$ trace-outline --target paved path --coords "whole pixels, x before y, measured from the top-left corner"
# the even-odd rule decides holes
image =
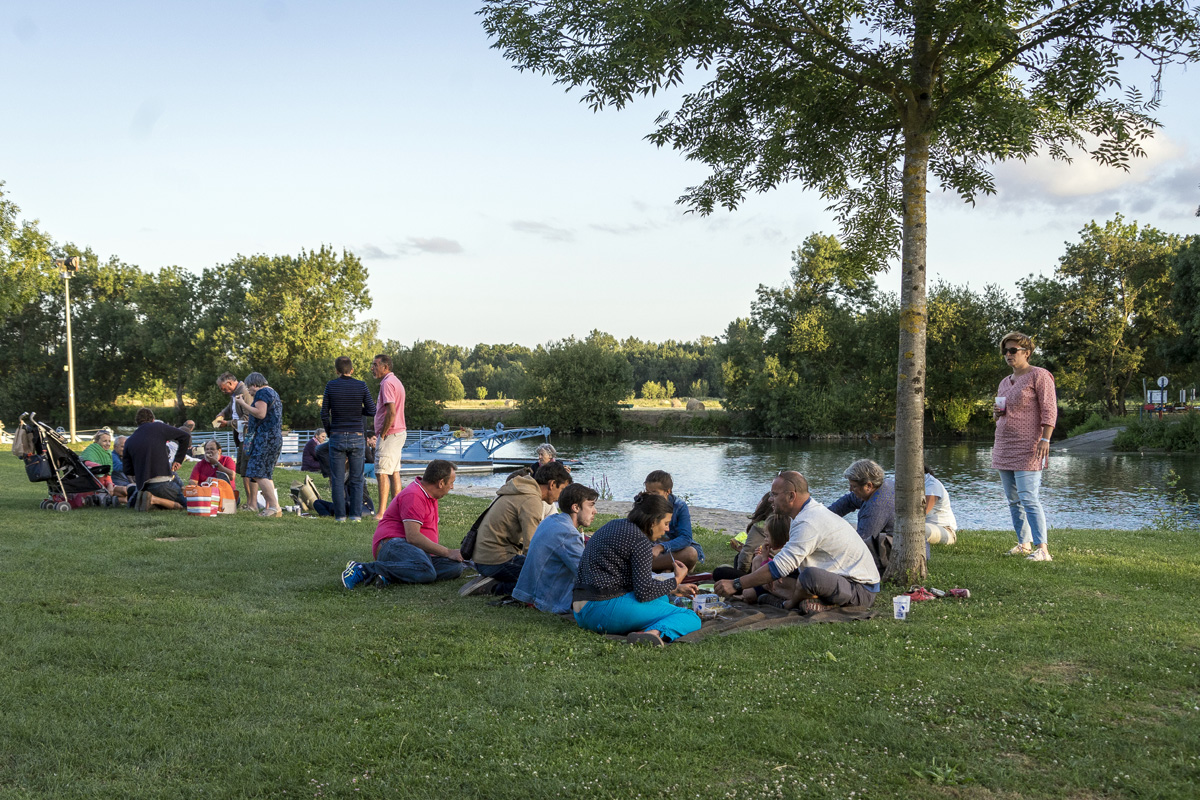
[[[1105,455],[1113,453],[1111,445],[1117,434],[1125,428],[1121,427],[1099,430],[1062,440],[1051,445],[1051,451],[1067,452],[1073,455]]]

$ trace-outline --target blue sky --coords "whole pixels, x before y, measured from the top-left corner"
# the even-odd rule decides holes
[[[545,77],[517,72],[489,47],[472,2],[138,2],[102,3],[8,0],[0,9],[0,67],[5,75],[6,123],[0,127],[0,176],[11,199],[53,236],[150,269],[172,264],[198,271],[245,253],[293,253],[325,243],[355,251],[371,269],[372,311],[385,338],[456,343],[544,342],[597,329],[656,341],[720,334],[731,319],[747,314],[757,284],[785,281],[793,249],[812,231],[837,232],[819,197],[796,185],[751,198],[738,212],[691,216],[674,199],[704,176],[703,168],[642,141],[658,112],[673,107],[671,95],[641,100],[625,110],[594,113]],[[1200,232],[1200,80],[1178,68],[1167,75],[1161,133],[1129,175],[1078,159],[1071,168],[1044,161],[998,167],[999,193],[969,208],[937,191],[928,213],[930,278],[1009,288],[1030,272],[1048,272],[1085,223],[1117,213],[1180,235]],[[878,282],[893,291],[899,275],[894,269]]]

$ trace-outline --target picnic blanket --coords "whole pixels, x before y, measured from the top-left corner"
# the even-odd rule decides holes
[[[752,631],[764,630],[789,626],[844,622],[873,619],[878,613],[870,607],[841,607],[807,616],[801,615],[796,611],[764,605],[748,605],[739,601],[727,601],[728,606],[714,619],[704,620],[700,629],[677,639],[677,643],[694,643],[714,635],[724,636]]]
[[[872,619],[879,614],[873,607],[840,607],[808,616],[800,615],[797,611],[766,605],[748,605],[740,601],[725,599],[726,606],[716,618],[702,621],[701,629],[676,639],[675,643],[695,643],[714,635],[724,636],[754,631],[800,625],[846,622]],[[504,598],[490,601],[491,606],[513,605],[523,607],[528,605],[512,598]],[[560,620],[572,625],[576,624],[572,613],[557,615]],[[606,638],[615,641],[626,642],[626,635],[607,634]]]

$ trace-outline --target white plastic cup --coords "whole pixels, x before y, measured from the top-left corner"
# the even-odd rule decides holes
[[[998,396],[994,397],[996,412],[998,416],[1004,415],[1006,411],[1006,396]]]
[[[911,597],[907,595],[900,595],[893,598],[894,617],[898,620],[906,620],[910,609]]]

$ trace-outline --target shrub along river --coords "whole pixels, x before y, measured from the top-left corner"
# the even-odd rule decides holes
[[[780,469],[796,469],[808,478],[815,499],[828,504],[848,489],[841,472],[856,458],[872,458],[891,475],[894,468],[893,442],[776,440],[768,439],[675,437],[659,439],[627,439],[591,436],[554,436],[552,441],[562,458],[582,461],[573,471],[576,480],[598,487],[606,480],[615,500],[629,500],[640,488],[646,473],[663,468],[673,475],[676,494],[697,506],[750,512]],[[1155,525],[1163,511],[1169,511],[1167,473],[1173,469],[1192,501],[1200,491],[1200,471],[1195,470],[1196,456],[1153,454],[1074,455],[1053,452],[1042,485],[1042,498],[1051,528],[1135,529]],[[1011,522],[997,473],[990,467],[991,444],[931,444],[926,450],[929,467],[947,488],[961,529],[1010,529]],[[533,459],[538,439],[506,445],[496,456]],[[507,475],[500,473],[489,475],[462,475],[458,485],[500,486]],[[1193,502],[1184,521],[1188,527],[1200,526]]]

